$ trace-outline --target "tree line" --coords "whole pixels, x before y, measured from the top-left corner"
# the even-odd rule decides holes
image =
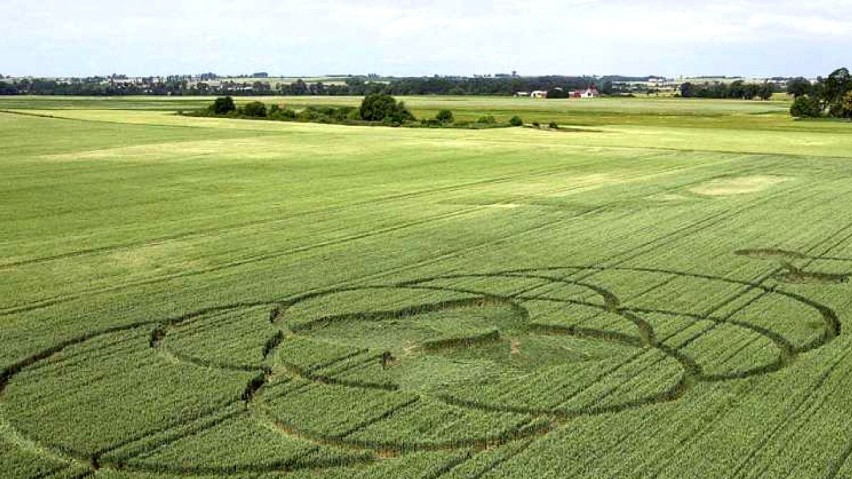
[[[271,95],[294,96],[362,96],[378,93],[394,95],[495,95],[510,96],[518,92],[527,92],[537,90],[552,91],[558,88],[565,90],[585,89],[596,84],[604,85],[606,91],[612,88],[612,81],[593,77],[551,76],[527,77],[430,77],[390,78],[382,81],[372,77],[349,77],[340,83],[306,82],[300,79],[290,83],[275,84],[268,81],[248,81],[232,80],[214,81],[206,80],[192,81],[187,76],[137,78],[128,80],[125,76],[112,76],[64,80],[29,78],[0,80],[0,95],[53,95],[86,96],[166,95],[177,96],[266,96]]]
[[[776,88],[772,83],[766,82],[758,84],[752,83],[747,83],[741,80],[737,80],[730,83],[717,82],[700,84],[694,84],[690,82],[683,83],[680,87],[680,96],[686,98],[740,99],[749,100],[757,98],[764,100],[770,99],[772,94],[776,92]]]
[[[795,97],[793,104],[790,111],[792,116],[799,118],[818,118],[822,117],[837,118],[847,118],[852,119],[852,76],[847,68],[841,68],[834,71],[826,78],[819,77],[814,83],[802,78],[792,79],[788,85],[788,92]]]

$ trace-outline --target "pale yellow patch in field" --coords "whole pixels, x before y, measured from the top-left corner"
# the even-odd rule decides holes
[[[520,347],[520,343],[517,339],[512,339],[510,343],[510,354],[515,355],[517,355],[521,353]]]
[[[610,174],[600,173],[595,173],[581,176],[568,178],[558,191],[552,192],[547,196],[558,197],[567,196],[594,189],[604,186],[622,183],[628,181]]]
[[[260,131],[282,131],[293,123],[283,122],[195,117],[179,116],[172,112],[155,111],[109,110],[11,110],[16,112],[43,115],[51,117],[100,122],[142,125],[175,126]]]
[[[201,261],[188,259],[184,261],[180,261],[175,257],[180,256],[182,248],[178,245],[173,243],[154,243],[117,251],[109,254],[109,259],[115,266],[123,268],[138,270],[148,270],[160,268],[162,266],[166,266],[170,269],[186,269],[201,266]]]
[[[683,195],[677,194],[662,194],[649,197],[654,200],[665,202],[672,202],[679,201],[687,199],[687,197]]]
[[[704,184],[691,189],[690,191],[697,194],[708,196],[727,196],[756,193],[789,180],[791,178],[777,176],[763,175],[755,175],[715,180]]]
[[[181,365],[181,360],[168,350],[164,348],[157,348],[157,352],[159,353],[160,357],[170,364],[175,365]]]
[[[492,204],[484,205],[491,208],[506,209],[514,209],[519,207],[523,205],[520,204],[512,203],[494,203],[496,204]]]
[[[421,345],[410,341],[407,341],[404,346],[402,350],[402,356],[411,356],[416,355]]]
[[[481,186],[470,190],[480,194],[486,194],[503,195],[507,194],[538,197],[561,197],[575,194],[608,185],[619,183],[626,180],[607,174],[569,175],[554,174],[531,180],[529,179],[519,181]],[[512,207],[506,205],[512,203],[494,203],[487,206],[495,206]]]
[[[243,138],[215,140],[181,141],[120,147],[40,156],[38,160],[60,162],[89,161],[150,162],[195,160],[205,158],[215,159],[256,160],[272,159],[298,155],[303,152],[309,153],[314,150],[310,146],[286,143],[286,149],[282,145],[282,140],[275,137],[263,137],[261,138]],[[335,153],[334,147],[329,147],[328,152]]]
[[[85,161],[108,160],[134,161],[157,160],[167,159],[171,157],[194,157],[219,155],[230,150],[237,151],[241,149],[257,148],[259,139],[238,139],[194,141],[172,142],[102,149],[41,156],[41,160],[62,162],[69,161]]]

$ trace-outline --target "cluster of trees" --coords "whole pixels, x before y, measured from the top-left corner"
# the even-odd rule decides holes
[[[0,95],[16,95],[20,92],[11,84],[0,81]]]
[[[852,76],[847,68],[840,68],[831,73],[827,78],[819,77],[815,83],[802,78],[793,79],[788,84],[788,93],[795,97],[793,104],[790,111],[792,116],[799,118],[813,118],[824,117],[852,119]]]
[[[481,116],[472,122],[464,121],[456,123],[452,110],[443,109],[438,112],[434,118],[426,119],[421,120],[421,126],[428,127],[447,127],[451,125],[457,128],[465,128],[476,129],[502,127],[507,126],[507,124],[500,124],[493,115],[485,115]],[[515,115],[509,120],[508,125],[516,127],[523,126],[524,123],[520,116]]]
[[[375,93],[366,96],[359,107],[345,106],[310,106],[298,111],[275,104],[268,106],[261,102],[255,100],[238,107],[232,97],[219,97],[205,109],[188,113],[180,113],[190,116],[239,118],[250,119],[266,119],[270,120],[359,125],[412,126],[437,127],[484,128],[506,126],[499,124],[494,117],[489,115],[483,116],[473,122],[457,122],[451,110],[444,109],[439,111],[434,118],[426,118],[419,122],[401,101],[397,101],[393,96],[383,93]],[[523,126],[523,120],[517,115],[509,120],[508,126]]]
[[[358,108],[352,107],[310,106],[298,112],[292,109],[282,107],[278,104],[274,104],[268,107],[263,103],[258,101],[249,102],[241,107],[237,106],[232,97],[220,97],[204,110],[189,113],[190,116],[209,116],[252,119],[266,119],[282,121],[295,121],[325,123],[332,123],[363,122]]]
[[[361,119],[367,122],[371,122],[387,124],[397,126],[415,120],[415,118],[405,106],[403,102],[395,100],[391,95],[383,93],[375,93],[366,96],[362,102],[359,111]]]
[[[239,108],[232,97],[220,97],[204,110],[189,113],[193,116],[212,116],[236,118],[263,119],[328,123],[369,124],[381,124],[391,126],[397,126],[416,121],[415,117],[405,106],[403,102],[397,101],[391,95],[376,93],[365,97],[359,108],[345,106],[341,107],[325,106],[310,106],[298,112],[289,108],[283,108],[275,103],[268,108],[264,103],[257,101],[249,102]]]
[[[699,84],[694,84],[690,82],[683,83],[680,88],[680,97],[689,98],[742,99],[749,100],[757,98],[764,100],[768,100],[776,90],[772,83],[765,82],[761,84],[746,83],[740,79],[730,83],[723,83],[719,82]]]

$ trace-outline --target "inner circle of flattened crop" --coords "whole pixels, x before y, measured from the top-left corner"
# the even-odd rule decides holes
[[[439,399],[451,405],[486,411],[522,413],[564,420],[576,416],[619,411],[677,399],[683,396],[692,384],[701,381],[722,381],[771,373],[784,367],[794,355],[814,349],[832,340],[840,331],[839,323],[833,310],[794,294],[778,291],[762,285],[712,276],[651,269],[577,267],[575,272],[620,271],[717,281],[748,288],[772,297],[781,297],[798,302],[818,312],[822,318],[823,334],[816,340],[802,347],[796,347],[780,334],[765,328],[735,321],[728,322],[732,326],[762,337],[778,348],[778,359],[774,362],[729,374],[704,374],[698,364],[686,354],[657,340],[652,327],[642,319],[640,311],[620,306],[619,298],[605,288],[584,282],[556,278],[540,275],[549,270],[519,270],[488,274],[443,276],[416,280],[388,286],[384,288],[438,290],[481,295],[471,300],[489,304],[505,304],[526,311],[522,303],[527,297],[519,294],[499,295],[470,288],[429,285],[434,280],[480,277],[491,280],[529,278],[584,287],[592,291],[603,300],[603,304],[585,304],[618,315],[635,324],[640,333],[641,348],[655,349],[678,363],[682,371],[680,379],[665,390],[619,402],[603,405],[594,404],[572,409],[509,405],[469,399],[450,394],[438,395]],[[331,318],[318,318],[308,326],[293,329],[295,334],[302,334],[314,328],[323,328],[334,322],[361,319],[379,320],[389,317],[405,319],[425,311],[418,305],[404,310],[373,313],[366,311],[350,315]],[[606,341],[622,341],[626,339],[605,331],[577,328],[560,329],[560,334],[579,336]],[[332,378],[309,374],[300,374],[305,379],[355,388],[372,388],[376,385],[353,382],[337,381]],[[295,299],[287,304],[291,307],[305,300],[327,295],[331,296],[341,291],[330,291]],[[723,323],[727,322],[714,318],[683,314],[687,318],[695,320],[701,319]],[[392,449],[395,445],[388,443],[381,446]],[[678,312],[656,311],[665,314],[678,314]],[[567,268],[553,268],[549,271],[559,271]],[[364,288],[365,292],[379,287]],[[352,288],[345,291],[352,292],[360,289]],[[281,321],[287,322],[286,313]]]
[[[493,306],[509,308],[514,316],[527,322],[524,334],[562,335],[603,342],[621,342],[642,351],[655,351],[680,365],[680,378],[664,390],[605,404],[589,404],[578,408],[527,406],[478,399],[456,394],[438,394],[431,398],[452,407],[498,414],[528,414],[533,420],[511,433],[490,437],[483,436],[444,442],[399,444],[391,440],[367,440],[342,436],[331,437],[315,433],[298,423],[279,428],[284,433],[302,437],[314,443],[373,451],[402,453],[417,450],[461,449],[481,449],[532,435],[543,434],[572,417],[619,411],[677,399],[684,395],[694,383],[701,381],[721,381],[770,373],[784,367],[792,356],[824,345],[840,334],[840,324],[835,312],[826,306],[795,294],[781,291],[760,284],[712,276],[648,268],[614,268],[573,266],[541,269],[513,270],[493,273],[449,275],[426,278],[396,284],[349,288],[309,294],[289,300],[228,305],[211,309],[226,310],[269,304],[271,309],[268,321],[287,326],[289,309],[311,299],[330,298],[341,292],[375,292],[380,290],[442,291],[468,295],[463,298],[445,303],[421,304],[394,311],[362,311],[341,320],[354,320],[358,317],[378,320],[392,316],[400,322],[417,315],[454,308],[460,309]],[[797,348],[784,336],[769,329],[736,322],[729,323],[770,340],[782,353],[778,362],[729,376],[704,374],[694,359],[679,349],[667,345],[656,337],[654,329],[642,316],[649,311],[624,306],[616,294],[599,285],[570,279],[571,275],[620,272],[728,283],[748,288],[771,298],[791,300],[818,312],[823,321],[821,337]],[[531,323],[526,303],[536,300],[579,304],[621,317],[635,326],[637,333],[635,337],[620,336],[607,331],[575,327],[542,327]],[[3,371],[0,380],[0,400],[6,400],[3,390],[14,382],[20,372],[35,367],[71,346],[84,344],[106,335],[138,328],[151,328],[151,348],[156,347],[168,327],[204,316],[205,310],[164,321],[145,321],[131,325],[111,328],[69,340],[25,359]],[[568,298],[555,298],[524,292],[501,294],[434,283],[440,280],[482,278],[491,284],[526,279],[552,285],[571,285],[591,292],[598,301],[579,301]],[[263,398],[264,387],[273,375],[288,374],[321,386],[332,384],[337,387],[369,390],[376,386],[355,381],[346,382],[304,371],[289,369],[281,371],[272,368],[259,371],[260,378],[249,384],[243,398],[248,407],[254,393]],[[264,357],[270,356],[285,338],[307,334],[313,326],[294,327],[280,333],[264,346]],[[498,337],[502,332],[496,329],[490,336],[467,337],[457,343],[442,345],[451,348],[476,347],[477,340]],[[58,444],[44,448],[81,460],[72,444]],[[676,311],[654,310],[655,313],[676,315],[691,320],[711,319]],[[113,465],[83,456],[97,467],[119,467],[126,470],[137,469],[129,464]],[[208,472],[224,475],[246,472],[238,467]],[[274,471],[299,469],[291,465],[267,468]],[[328,324],[328,318],[314,318],[319,323]],[[261,420],[272,421],[267,415],[256,414]],[[530,427],[537,419],[542,421],[535,427]],[[252,473],[264,468],[252,467]]]

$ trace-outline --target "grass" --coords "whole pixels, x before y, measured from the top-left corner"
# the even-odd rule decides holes
[[[852,470],[851,344],[846,329],[852,303],[852,125],[844,122],[798,122],[787,117],[787,103],[641,98],[585,101],[463,97],[405,98],[418,117],[449,107],[459,119],[520,114],[527,123],[557,121],[562,132],[520,128],[481,131],[377,128],[182,117],[172,113],[208,103],[199,98],[22,98],[0,98],[0,427],[0,477],[137,478],[192,477],[846,477]],[[358,98],[266,98],[289,105],[357,104]]]

